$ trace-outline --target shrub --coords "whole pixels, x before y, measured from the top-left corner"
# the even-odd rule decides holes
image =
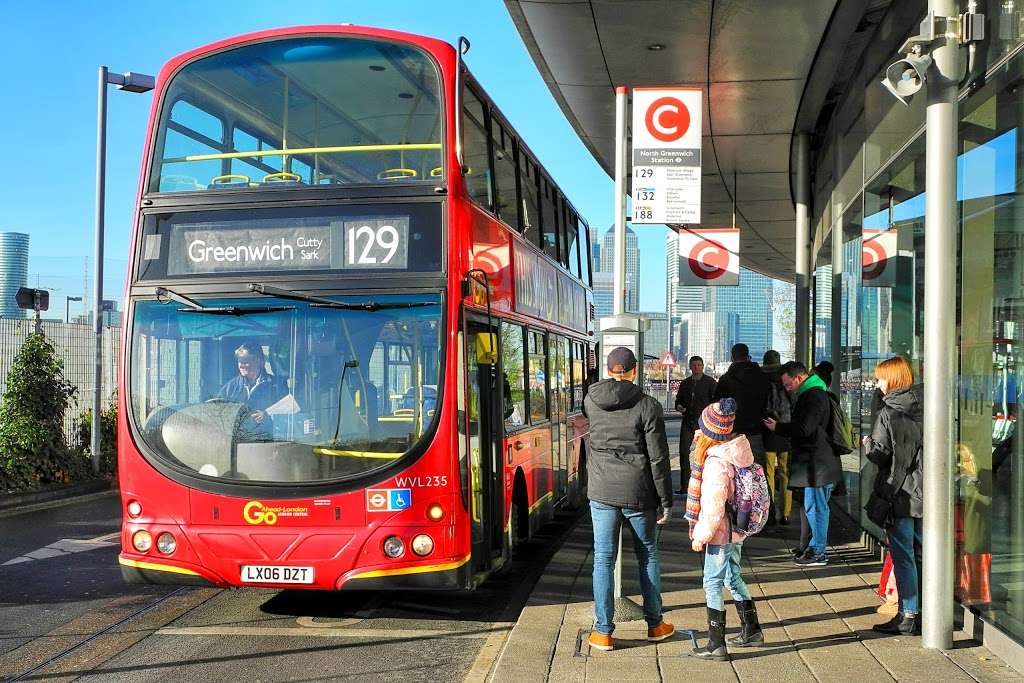
[[[100,473],[104,475],[114,475],[116,471],[117,457],[117,400],[116,393],[108,405],[101,409],[100,415],[101,425],[101,450]],[[92,410],[88,410],[83,413],[77,428],[77,442],[80,450],[91,463]]]
[[[88,475],[88,462],[68,447],[63,428],[65,414],[77,389],[63,376],[63,361],[42,331],[29,335],[23,343],[7,375],[7,385],[0,403],[0,488],[7,490],[30,489],[53,483],[65,483]]]

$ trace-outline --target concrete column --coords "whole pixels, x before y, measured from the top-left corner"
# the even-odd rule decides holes
[[[626,215],[626,193],[627,189],[626,176],[627,169],[626,152],[627,143],[626,138],[628,91],[626,86],[618,86],[615,95],[616,123],[614,198],[614,213],[613,298],[613,315],[625,314],[626,265],[625,261],[626,237],[625,229]]]
[[[955,308],[957,212],[956,175],[958,110],[956,101],[959,59],[958,48],[953,31],[944,30],[934,43],[931,54],[933,62],[927,77],[925,254],[923,379],[924,383],[924,492],[922,614],[923,644],[927,649],[950,649],[953,643],[954,553],[953,487],[956,407],[954,389],[956,366],[956,313]],[[954,0],[929,0],[929,9],[938,17],[954,17],[958,10]]]
[[[795,360],[807,365],[811,364],[809,336],[810,332],[810,290],[811,256],[810,208],[811,200],[810,175],[810,137],[807,132],[797,133],[797,145],[795,241],[795,282],[796,286],[795,317],[796,332],[795,337]]]

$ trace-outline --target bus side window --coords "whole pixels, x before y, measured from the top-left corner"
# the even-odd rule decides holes
[[[489,211],[494,211],[494,206],[491,185],[491,168],[487,137],[487,123],[481,101],[471,89],[467,88],[464,94],[464,150],[466,169],[464,180],[467,192],[472,200]]]
[[[513,139],[500,122],[492,118],[491,129],[494,157],[494,163],[497,197],[497,216],[514,229],[519,229],[518,214],[516,204],[516,169],[514,145]]]
[[[538,173],[536,163],[521,148],[519,167],[519,183],[523,220],[523,235],[531,244],[541,246],[538,183]]]

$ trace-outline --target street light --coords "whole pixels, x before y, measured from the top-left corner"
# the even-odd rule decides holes
[[[137,73],[111,74],[106,66],[100,66],[98,73],[97,144],[96,177],[95,252],[93,329],[95,340],[95,358],[91,440],[92,463],[94,472],[98,473],[100,466],[100,430],[99,426],[102,398],[102,327],[104,227],[106,140],[106,85],[116,85],[118,89],[136,93],[146,93],[155,87],[155,77]]]
[[[74,297],[68,296],[70,297],[66,297],[66,315],[65,317],[66,323],[70,323],[69,310],[70,306],[70,302],[74,301],[77,302],[83,302],[83,297]]]

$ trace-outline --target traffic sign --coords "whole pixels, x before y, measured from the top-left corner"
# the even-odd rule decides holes
[[[664,367],[673,367],[677,365],[677,361],[671,351],[667,351],[664,355],[661,360],[661,365]]]
[[[702,121],[702,89],[698,87],[678,88],[634,88],[633,93],[632,152],[633,224],[700,224]]]

